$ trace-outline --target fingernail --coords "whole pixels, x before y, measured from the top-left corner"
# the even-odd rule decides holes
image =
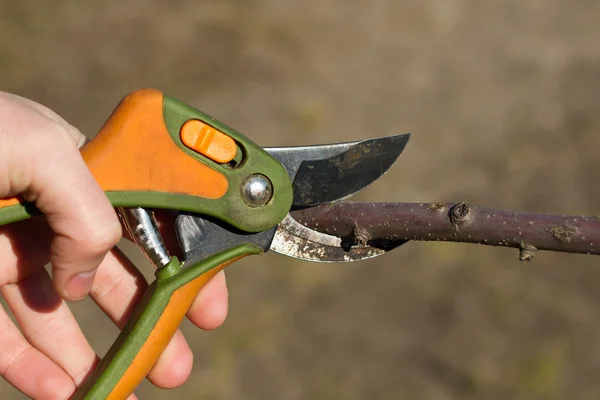
[[[94,279],[96,272],[95,268],[94,270],[80,273],[72,277],[68,282],[66,288],[66,292],[70,299],[75,301],[83,299],[87,295],[91,289]]]

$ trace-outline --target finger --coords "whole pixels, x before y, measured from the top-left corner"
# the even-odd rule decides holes
[[[39,172],[34,178],[31,189],[36,198],[36,205],[46,214],[48,222],[55,235],[52,244],[50,258],[53,269],[53,280],[58,293],[68,300],[78,300],[87,295],[91,287],[96,270],[108,250],[115,246],[121,236],[121,225],[111,204],[88,170],[76,147],[72,147],[69,151],[61,149],[63,164],[53,160],[47,161],[49,167]],[[64,195],[72,192],[71,196]]]
[[[41,352],[33,347],[21,334],[5,311],[0,306],[0,375],[16,388],[30,398],[43,400],[50,399],[66,399],[75,390],[75,385],[67,373]]]
[[[47,224],[41,218],[32,218],[32,219],[11,224],[0,228],[0,287],[10,283],[15,283],[27,277],[32,273],[41,268],[49,262],[50,245],[52,234]]]
[[[66,131],[65,127],[43,114],[0,96],[0,114],[3,118],[0,127],[2,142],[0,149],[0,170],[8,172],[0,177],[0,197],[21,194],[26,200],[34,202],[47,217],[50,226],[56,235],[52,243],[51,258],[55,288],[65,299],[78,300],[88,293],[96,269],[106,252],[115,245],[121,235],[120,224],[113,208],[85,165],[78,148],[80,138]]]
[[[98,305],[116,324],[119,328],[123,328],[131,315],[148,285],[139,271],[117,248],[108,253],[98,272],[91,291],[91,297]],[[157,361],[147,378],[155,385],[162,388],[172,388],[182,385],[188,377],[192,368],[193,356],[182,333],[178,330]]]
[[[1,290],[21,323],[25,324],[24,319],[38,321],[37,313],[29,314],[34,310],[43,315],[48,315],[58,309],[58,313],[67,314],[68,318],[73,318],[61,298],[57,296],[43,267],[48,261],[48,253],[49,245],[52,235],[46,223],[41,219],[34,219],[3,227],[0,237],[0,265],[4,265],[0,286],[7,286]],[[32,354],[44,355],[42,361],[33,363],[43,370],[51,371],[57,368],[68,380],[70,389],[54,389],[60,380],[46,392],[59,396],[50,398],[67,398],[60,393],[74,390],[75,386],[73,379],[51,359],[45,354],[34,348],[23,339],[33,350]],[[46,336],[40,340],[49,344],[58,343],[69,343],[74,342],[72,338]],[[18,372],[16,378],[7,376],[7,380],[20,390],[31,390],[26,388],[22,389],[18,379]],[[37,286],[41,273],[45,274],[46,280]],[[96,360],[94,356],[91,364],[85,367],[87,374]],[[20,292],[11,297],[14,288],[19,288]],[[39,393],[32,398],[49,398]],[[53,379],[54,374],[50,373],[46,379]],[[9,285],[21,281],[25,284]],[[65,354],[59,348],[58,352],[61,356]],[[48,351],[51,356],[57,351]],[[4,353],[0,345],[0,356]],[[47,350],[43,343],[40,348]],[[28,324],[29,329],[37,329]],[[37,369],[32,369],[32,373],[37,373]],[[77,324],[73,328],[78,332]],[[4,340],[0,334],[0,343]],[[29,365],[20,369],[29,369]],[[89,347],[84,343],[84,349]],[[74,366],[68,370],[78,368]],[[39,322],[45,324],[45,320]],[[81,343],[81,339],[75,341]],[[64,331],[59,330],[58,334]],[[30,245],[35,242],[35,246]]]
[[[9,93],[1,93],[2,96],[15,101],[41,114],[64,128],[63,132],[66,133],[80,148],[88,139],[78,130],[56,113],[48,108],[32,100]]]
[[[108,255],[98,271],[92,292],[92,297],[100,307],[122,328],[147,286],[146,282],[141,273],[116,249]],[[0,236],[0,260],[6,265],[16,265],[18,260],[21,267],[26,267],[31,263],[42,265],[47,262],[44,242],[48,242],[51,236],[47,226],[43,221],[30,220],[3,228],[5,234]],[[148,377],[155,385],[166,388],[179,386],[189,376],[193,356],[179,331],[172,342],[165,351]],[[220,323],[210,321],[221,320],[226,316],[227,296],[223,273],[216,275],[200,293],[199,298],[203,301],[196,301],[192,307],[200,311],[191,313],[199,316],[191,318],[195,324],[205,329],[212,329]],[[205,305],[208,311],[213,309],[226,311],[223,313],[215,312],[203,313]],[[19,277],[10,275],[4,283],[16,281]],[[223,298],[223,304],[214,306],[215,299]],[[46,308],[54,308],[50,303],[45,303]],[[183,351],[178,348],[181,341],[184,346]],[[221,315],[221,317],[209,318],[213,314]],[[35,247],[30,246],[32,241],[36,243]],[[17,268],[10,268],[6,270],[13,271]],[[225,290],[214,290],[220,287]]]
[[[193,354],[182,332],[178,328],[173,337],[146,378],[156,386],[165,389],[169,389],[178,387],[185,383],[192,371],[193,361]]]
[[[27,341],[63,369],[71,378],[76,385],[82,382],[98,359],[83,334],[78,324],[66,303],[54,291],[50,277],[45,269],[40,269],[27,278],[17,283],[4,286],[0,290],[12,312]],[[53,305],[50,309],[47,305]]]
[[[212,330],[217,328],[223,324],[228,314],[228,291],[224,271],[221,271],[212,278],[200,292],[187,312],[187,316],[190,321],[200,328],[206,330]]]
[[[34,389],[41,393],[31,398],[65,399],[70,396],[89,374],[99,360],[87,342],[67,305],[54,291],[48,274],[43,268],[25,280],[16,284],[6,286],[0,289],[23,331],[25,339],[13,324],[12,327],[26,344],[27,355],[32,360],[24,360],[18,369],[16,362],[11,362],[16,366],[8,368],[12,372],[2,375],[16,388],[25,392]],[[54,308],[49,312],[42,311],[47,305],[58,302],[61,306]],[[0,344],[0,371],[3,371],[2,357],[5,351]],[[42,379],[37,383],[35,375],[29,376],[30,373],[41,375]],[[0,328],[0,341],[4,341],[1,332],[5,331]],[[128,400],[136,400],[137,396],[131,395]]]

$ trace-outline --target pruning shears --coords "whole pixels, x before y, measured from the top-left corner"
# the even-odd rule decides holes
[[[96,137],[81,149],[81,153],[88,167],[118,212],[130,235],[141,250],[157,268],[156,278],[147,290],[128,323],[95,371],[80,388],[72,399],[126,399],[147,375],[177,329],[200,289],[219,271],[245,256],[264,253],[270,250],[292,257],[317,262],[345,262],[370,258],[384,253],[387,249],[368,244],[344,244],[340,238],[309,229],[291,218],[290,211],[334,202],[349,197],[379,178],[390,168],[407,144],[411,134],[405,134],[338,144],[265,148],[259,146],[240,133],[204,113],[153,89],[143,89],[131,93],[121,101]],[[183,259],[169,253],[158,230],[152,209],[169,209],[178,211],[174,227]],[[0,226],[22,220],[40,212],[33,205],[18,198],[0,199]]]

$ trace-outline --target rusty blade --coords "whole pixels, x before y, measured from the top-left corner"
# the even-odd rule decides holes
[[[333,263],[357,261],[372,258],[383,254],[394,247],[379,248],[366,244],[346,243],[340,238],[315,231],[302,225],[296,221],[288,214],[278,226],[271,244],[270,249],[280,254],[299,259],[316,262],[326,262]]]

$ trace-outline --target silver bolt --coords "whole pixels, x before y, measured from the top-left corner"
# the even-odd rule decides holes
[[[268,203],[272,197],[273,191],[272,184],[268,178],[261,174],[254,174],[247,177],[243,182],[241,186],[241,192],[242,198],[247,205],[251,207],[257,207],[262,206]]]

